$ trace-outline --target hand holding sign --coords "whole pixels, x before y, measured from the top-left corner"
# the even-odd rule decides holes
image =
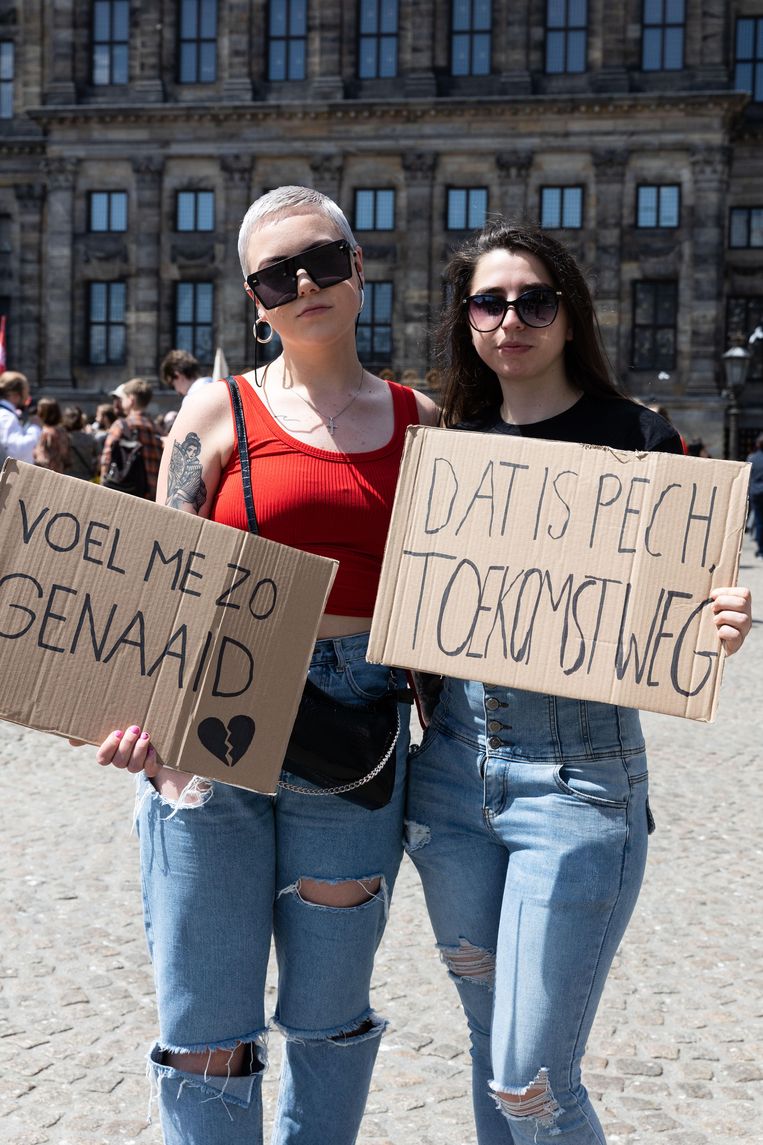
[[[739,650],[751,628],[752,622],[752,609],[751,594],[748,587],[717,587],[708,594],[713,602],[712,609],[719,636],[722,642],[727,655],[731,655]]]
[[[4,466],[0,491],[0,653],[0,718],[100,745],[98,762],[154,776],[164,764],[260,791],[274,791],[323,609],[337,564],[185,513],[11,460]]]
[[[149,778],[155,777],[161,767],[153,747],[150,742],[150,734],[133,724],[124,731],[116,730],[101,744],[96,755],[96,761],[102,766],[112,765],[133,773],[144,771]]]

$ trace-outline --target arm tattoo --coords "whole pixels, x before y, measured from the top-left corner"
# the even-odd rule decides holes
[[[183,508],[190,506],[197,514],[206,501],[207,491],[202,476],[203,470],[199,458],[201,450],[201,441],[197,434],[189,432],[182,444],[174,441],[168,470],[166,505],[175,508]]]

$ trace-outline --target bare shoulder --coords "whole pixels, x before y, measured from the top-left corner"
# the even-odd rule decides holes
[[[439,424],[440,418],[440,408],[429,396],[418,391],[413,391],[416,401],[420,422],[422,424],[435,426]]]
[[[204,387],[189,400],[184,402],[173,424],[165,446],[165,456],[171,451],[167,447],[179,445],[184,448],[190,444],[204,464],[210,463],[214,466],[225,466],[235,443],[235,436],[228,389],[224,382],[216,382]]]
[[[189,428],[194,428],[192,422],[202,423],[206,426],[217,421],[230,412],[230,399],[227,385],[221,380],[202,387],[184,401],[174,425],[189,423]]]

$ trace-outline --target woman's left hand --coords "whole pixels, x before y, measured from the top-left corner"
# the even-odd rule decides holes
[[[726,654],[731,655],[741,647],[750,630],[752,622],[751,609],[751,591],[745,587],[719,587],[711,591],[710,597],[713,601],[713,610],[715,623]]]

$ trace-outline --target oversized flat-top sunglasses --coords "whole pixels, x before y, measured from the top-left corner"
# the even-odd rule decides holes
[[[290,257],[266,266],[248,276],[246,281],[259,301],[268,311],[295,300],[298,295],[297,274],[300,269],[305,271],[312,281],[321,289],[329,287],[350,278],[352,274],[352,253],[350,243],[344,238],[310,248]]]
[[[490,332],[499,328],[504,320],[509,308],[513,307],[521,322],[530,327],[541,328],[551,325],[557,316],[561,292],[546,286],[529,288],[512,301],[500,295],[491,293],[480,293],[467,297],[463,303],[467,310],[468,320],[473,329],[479,332]]]

